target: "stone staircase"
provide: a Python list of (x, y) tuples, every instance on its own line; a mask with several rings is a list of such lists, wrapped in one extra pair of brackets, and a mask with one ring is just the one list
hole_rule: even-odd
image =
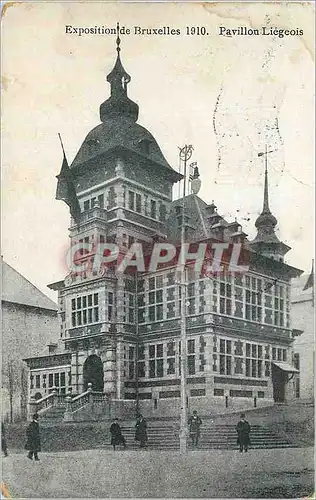
[(63, 422), (64, 412), (65, 414), (66, 406), (63, 404), (61, 404), (57, 406), (53, 406), (47, 409), (42, 415), (40, 413), (40, 421), (41, 425), (55, 425), (55, 424)]
[[(217, 424), (206, 423), (201, 430), (198, 449), (202, 450), (213, 449), (238, 449), (235, 425)], [(150, 449), (166, 449), (175, 450), (179, 448), (179, 427), (172, 426), (167, 423), (153, 426), (148, 425), (148, 442), (147, 447)], [(287, 439), (280, 437), (264, 426), (257, 425), (253, 425), (251, 431), (251, 444), (250, 448), (254, 449), (281, 448), (294, 447), (290, 444)], [(122, 432), (126, 439), (128, 448), (137, 448), (139, 444), (134, 442), (134, 427), (122, 425)], [(188, 440), (188, 447), (192, 448), (190, 437)], [(110, 442), (110, 435), (108, 435), (109, 440)]]

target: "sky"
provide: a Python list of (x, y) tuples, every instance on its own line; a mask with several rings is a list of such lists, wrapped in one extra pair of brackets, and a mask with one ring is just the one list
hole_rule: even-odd
[[(62, 136), (69, 163), (73, 160), (88, 132), (99, 123), (99, 106), (109, 95), (109, 86), (105, 79), (115, 63), (115, 35), (87, 35), (67, 34), (65, 27), (115, 27), (117, 22), (131, 30), (131, 35), (121, 35), (121, 56), (125, 69), (132, 76), (128, 95), (141, 107), (138, 122), (153, 134), (169, 164), (178, 170), (178, 147), (188, 144), (195, 146), (192, 161), (198, 161), (202, 184), (199, 196), (209, 203), (214, 200), (220, 214), (230, 221), (237, 217), (251, 240), (256, 234), (254, 223), (262, 208), (263, 198), (264, 161), (258, 155), (267, 145), (271, 210), (278, 220), (277, 235), (292, 248), (285, 259), (289, 264), (309, 272), (314, 251), (314, 40), (314, 6), (310, 3), (183, 3), (30, 2), (22, 4), (13, 3), (4, 10), (2, 18), (2, 253), (4, 260), (56, 301), (56, 295), (46, 285), (66, 277), (65, 255), (68, 245), (69, 210), (63, 202), (55, 200), (56, 183), (62, 160), (58, 132)], [(303, 35), (283, 36), (220, 36), (220, 27), (235, 29), (242, 27), (261, 30), (262, 26), (283, 29), (303, 30)], [(181, 35), (135, 35), (134, 26), (142, 28), (179, 28)], [(186, 34), (186, 27), (204, 27), (208, 35)]]

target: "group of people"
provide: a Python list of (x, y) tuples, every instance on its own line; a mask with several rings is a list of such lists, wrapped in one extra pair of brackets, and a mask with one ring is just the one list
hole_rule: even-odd
[[(250, 434), (251, 428), (249, 422), (245, 418), (245, 414), (241, 414), (240, 419), (236, 426), (237, 436), (237, 443), (239, 446), (239, 452), (248, 452), (248, 448), (250, 444)], [(194, 411), (192, 416), (189, 419), (189, 431), (192, 442), (193, 447), (197, 448), (200, 435), (200, 428), (202, 424), (202, 419), (198, 416), (197, 411)]]
[[(147, 437), (147, 423), (142, 414), (138, 415), (135, 427), (135, 441), (138, 441), (140, 443), (140, 447), (143, 448), (146, 446), (148, 438)], [(110, 427), (111, 440), (111, 444), (115, 450), (117, 445), (122, 444), (125, 449), (126, 447), (126, 440), (122, 433), (122, 430), (118, 422), (118, 419), (116, 418)]]
[[(34, 414), (31, 422), (28, 426), (26, 432), (27, 439), (25, 447), (28, 452), (27, 457), (32, 460), (39, 461), (38, 452), (41, 451), (41, 446), (39, 426), (38, 422), (39, 418), (38, 414)], [(237, 442), (240, 452), (247, 452), (250, 444), (250, 425), (245, 418), (245, 414), (241, 414), (241, 417), (236, 426), (237, 436)], [(198, 446), (202, 421), (196, 411), (194, 411), (188, 422), (190, 436), (194, 449)], [(139, 442), (141, 448), (146, 447), (148, 439), (147, 434), (147, 423), (142, 414), (138, 415), (135, 427), (135, 441)], [(119, 444), (126, 448), (126, 440), (122, 433), (122, 429), (116, 417), (110, 427), (111, 441), (114, 451)], [(1, 445), (4, 456), (8, 456), (7, 445), (4, 426), (2, 422), (1, 429)]]
[[(240, 419), (236, 426), (237, 436), (237, 442), (240, 452), (246, 451), (247, 453), (250, 442), (250, 425), (245, 418), (245, 414), (241, 414)], [(190, 418), (188, 422), (189, 428), (189, 432), (193, 447), (196, 448), (198, 445), (200, 434), (200, 430), (202, 423), (202, 421), (195, 410)], [(146, 446), (147, 442), (147, 423), (143, 416), (139, 414), (135, 428), (135, 441), (139, 441), (141, 448)], [(122, 433), (122, 431), (117, 419), (115, 419), (110, 428), (111, 438), (111, 443), (114, 449), (118, 444), (122, 444), (126, 449), (126, 441)]]

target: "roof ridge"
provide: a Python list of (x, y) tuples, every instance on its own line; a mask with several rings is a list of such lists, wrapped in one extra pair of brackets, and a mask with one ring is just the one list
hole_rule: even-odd
[[(3, 301), (23, 304), (24, 305), (31, 305), (35, 307), (41, 307), (42, 309), (55, 310), (59, 309), (56, 303), (27, 278), (5, 261), (2, 256), (1, 263), (1, 271), (2, 291), (2, 295), (1, 300)], [(43, 306), (39, 304), (33, 304), (30, 302), (19, 302), (15, 300), (11, 300), (15, 297), (8, 297), (10, 298), (4, 296), (4, 292), (5, 292), (3, 280), (4, 280), (4, 273), (2, 272), (4, 265), (8, 268), (16, 275), (18, 275), (19, 279), (26, 283), (43, 299), (48, 303)]]

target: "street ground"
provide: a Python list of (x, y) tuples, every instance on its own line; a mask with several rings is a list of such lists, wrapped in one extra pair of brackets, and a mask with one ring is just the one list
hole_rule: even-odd
[(137, 498), (141, 497), (160, 498), (300, 498), (309, 496), (314, 492), (313, 448), (292, 448), (288, 449), (253, 450), (242, 454), (237, 451), (225, 450), (191, 451), (184, 456), (175, 451), (123, 450), (88, 450), (72, 452), (40, 453), (40, 462), (32, 461), (26, 458), (26, 453), (11, 454), (2, 461), (2, 479), (8, 487), (11, 498)]

